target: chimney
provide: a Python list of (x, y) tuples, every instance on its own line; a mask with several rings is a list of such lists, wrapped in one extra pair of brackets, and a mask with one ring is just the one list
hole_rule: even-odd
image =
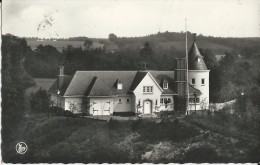
[(174, 89), (177, 94), (178, 94), (174, 99), (176, 100), (174, 105), (176, 110), (181, 114), (185, 114), (186, 110), (186, 93), (185, 93), (187, 89), (187, 78), (186, 73), (187, 75), (186, 68), (186, 59), (184, 58), (177, 58), (175, 59), (174, 60)]
[(58, 83), (59, 86), (58, 87), (59, 90), (62, 86), (64, 81), (64, 66), (59, 66), (59, 70)]

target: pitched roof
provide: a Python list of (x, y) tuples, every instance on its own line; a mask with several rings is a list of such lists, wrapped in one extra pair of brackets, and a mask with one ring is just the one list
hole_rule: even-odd
[[(85, 95), (88, 96), (109, 96), (113, 95), (113, 93), (110, 89), (100, 78), (96, 77), (94, 77), (92, 82), (90, 86), (89, 87), (89, 91), (88, 89)], [(100, 90), (101, 89), (103, 90)]]
[[(138, 85), (149, 72), (156, 82), (162, 87), (161, 81), (168, 81), (168, 89), (164, 89), (162, 94), (176, 94), (174, 91), (174, 71), (78, 71), (74, 74), (73, 79), (70, 75), (70, 79), (66, 78), (60, 94), (66, 96), (102, 96), (123, 95), (132, 93)], [(56, 81), (52, 86), (49, 91), (56, 94), (57, 92), (57, 83)], [(118, 82), (122, 83), (123, 87), (122, 89), (118, 90), (116, 85), (114, 85)]]
[[(110, 89), (105, 91), (108, 92), (112, 92), (113, 95), (119, 95), (126, 94), (129, 90), (132, 83), (135, 77), (136, 73), (136, 71), (77, 71), (74, 76), (72, 80), (65, 93), (65, 96), (82, 95), (82, 96), (86, 95), (88, 90), (92, 91), (92, 92), (96, 93), (100, 93), (101, 92), (97, 91), (94, 92), (94, 90), (103, 90), (102, 88), (98, 88), (98, 86), (107, 86), (104, 88), (108, 88)], [(118, 90), (114, 84), (115, 84), (118, 79), (120, 79), (120, 83), (121, 81), (123, 85), (123, 90)], [(93, 82), (93, 77), (97, 77), (98, 79)], [(88, 89), (93, 85), (95, 88)], [(97, 87), (96, 83), (98, 83)]]
[(199, 96), (202, 94), (200, 90), (197, 89), (193, 86), (189, 84), (189, 95), (191, 96), (192, 95), (193, 97), (194, 93), (196, 93), (198, 97)]
[(134, 79), (130, 87), (130, 91), (134, 91), (139, 84), (146, 75), (148, 73), (144, 71), (138, 71), (136, 74)]
[[(60, 93), (60, 95), (64, 95), (64, 94), (66, 90), (69, 85), (72, 78), (72, 76), (66, 75), (64, 75), (63, 86), (59, 89)], [(52, 85), (48, 90), (48, 92), (53, 94), (57, 94), (58, 86), (58, 79), (56, 79), (54, 83)]]
[(163, 94), (176, 94), (176, 92), (174, 92), (174, 71), (149, 71), (154, 78), (161, 87), (163, 88), (162, 83), (161, 83), (163, 80), (168, 81), (168, 89), (163, 89), (162, 95)]
[(195, 41), (194, 41), (191, 48), (190, 48), (188, 56), (188, 69), (191, 70), (207, 70), (206, 64), (205, 63), (203, 59), (203, 57), (200, 53), (196, 44)]

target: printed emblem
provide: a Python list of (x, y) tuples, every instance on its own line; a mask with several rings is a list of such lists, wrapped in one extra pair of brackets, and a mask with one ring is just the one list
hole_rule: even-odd
[(17, 153), (21, 154), (25, 154), (28, 148), (26, 144), (27, 143), (21, 142), (20, 142), (16, 145), (16, 149)]

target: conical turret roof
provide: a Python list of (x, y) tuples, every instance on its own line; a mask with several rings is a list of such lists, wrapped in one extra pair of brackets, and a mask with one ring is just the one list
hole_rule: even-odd
[(188, 69), (191, 70), (208, 70), (205, 63), (203, 59), (203, 57), (200, 53), (195, 41), (194, 41), (191, 48), (190, 49), (188, 55)]

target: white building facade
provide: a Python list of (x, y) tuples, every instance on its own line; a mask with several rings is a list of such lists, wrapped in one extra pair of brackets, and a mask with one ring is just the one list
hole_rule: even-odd
[[(88, 115), (123, 115), (148, 114), (154, 114), (161, 111), (175, 111), (173, 112), (181, 111), (185, 114), (187, 110), (180, 109), (175, 105), (183, 103), (178, 102), (178, 98), (181, 94), (178, 86), (175, 85), (176, 79), (175, 71), (78, 71), (72, 76), (63, 75), (64, 68), (61, 66), (59, 76), (49, 90), (50, 97), (54, 106), (57, 106), (65, 110), (70, 111), (75, 114), (80, 113), (84, 113)], [(194, 41), (189, 53), (189, 69), (188, 73), (189, 91), (190, 98), (188, 111), (208, 109), (209, 101), (209, 71), (206, 67), (203, 58), (200, 54), (195, 42)]]

